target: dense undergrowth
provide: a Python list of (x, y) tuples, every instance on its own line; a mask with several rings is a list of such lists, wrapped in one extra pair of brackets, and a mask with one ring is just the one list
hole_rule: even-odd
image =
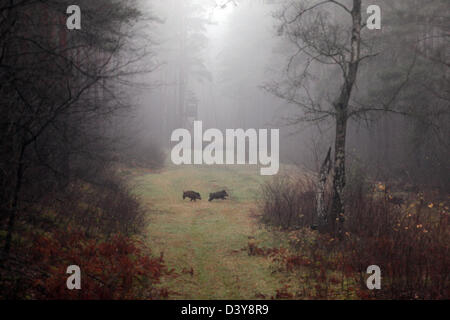
[[(161, 277), (173, 275), (173, 271), (166, 267), (162, 252), (154, 254), (141, 238), (142, 230), (146, 223), (145, 212), (141, 209), (138, 199), (130, 193), (124, 181), (115, 178), (111, 173), (99, 182), (89, 183), (78, 181), (71, 183), (66, 189), (50, 193), (31, 207), (21, 210), (13, 239), (12, 249), (7, 258), (3, 260), (0, 272), (0, 298), (5, 299), (165, 299), (168, 295), (168, 290), (158, 286)], [(81, 290), (67, 290), (66, 282), (69, 275), (66, 271), (69, 265), (78, 265), (81, 269)]]
[[(448, 198), (433, 192), (409, 194), (404, 203), (392, 200), (397, 198), (384, 184), (377, 184), (372, 189), (368, 183), (361, 181), (351, 181), (347, 189), (347, 197), (342, 236), (335, 236), (329, 233), (320, 233), (310, 228), (315, 210), (314, 193), (314, 183), (291, 177), (277, 178), (263, 186), (263, 197), (260, 206), (263, 223), (285, 231), (289, 236), (291, 246), (283, 250), (277, 250), (270, 255), (276, 263), (278, 272), (292, 273), (299, 279), (296, 287), (285, 285), (277, 291), (275, 298), (292, 299), (304, 298), (309, 299), (447, 299), (450, 295), (450, 281), (448, 273), (450, 269), (449, 247), (450, 239)], [(381, 290), (368, 290), (366, 283), (368, 277), (367, 268), (373, 264), (381, 268), (382, 284)]]

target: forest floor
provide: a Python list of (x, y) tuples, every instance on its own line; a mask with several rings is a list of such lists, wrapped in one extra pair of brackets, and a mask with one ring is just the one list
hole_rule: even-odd
[[(273, 264), (269, 257), (247, 255), (248, 236), (256, 237), (259, 246), (273, 248), (284, 246), (286, 239), (264, 229), (255, 217), (257, 196), (261, 184), (268, 178), (259, 175), (259, 170), (255, 167), (230, 166), (212, 167), (178, 167), (172, 166), (157, 172), (133, 170), (124, 174), (129, 175), (133, 191), (145, 205), (149, 218), (146, 236), (155, 255), (164, 252), (164, 258), (169, 268), (174, 268), (178, 276), (166, 278), (160, 285), (170, 289), (170, 299), (245, 299), (270, 298), (282, 284), (290, 281), (284, 273), (274, 273)], [(229, 200), (216, 200), (208, 202), (208, 193), (226, 189), (230, 196)], [(202, 195), (202, 201), (191, 202), (188, 198), (182, 199), (183, 191), (194, 190)]]

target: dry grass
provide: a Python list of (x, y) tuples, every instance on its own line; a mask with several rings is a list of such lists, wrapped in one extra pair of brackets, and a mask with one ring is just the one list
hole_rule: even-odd
[[(167, 279), (162, 285), (170, 288), (172, 292), (171, 298), (180, 299), (255, 299), (272, 296), (285, 276), (281, 274), (273, 275), (272, 262), (266, 257), (255, 257), (247, 255), (248, 236), (253, 236), (269, 247), (280, 245), (275, 237), (260, 227), (256, 219), (251, 216), (255, 207), (255, 200), (259, 190), (259, 186), (265, 179), (258, 174), (257, 168), (229, 167), (192, 167), (176, 168), (172, 167), (157, 174), (147, 174), (135, 176), (132, 182), (135, 192), (143, 202), (150, 204), (157, 210), (149, 213), (148, 241), (154, 252), (164, 251), (165, 262), (180, 273), (180, 277)], [(225, 188), (230, 195), (230, 200), (207, 202), (207, 193)], [(182, 191), (188, 189), (200, 192), (203, 200), (195, 202), (182, 199)], [(192, 267), (193, 273), (188, 272)]]

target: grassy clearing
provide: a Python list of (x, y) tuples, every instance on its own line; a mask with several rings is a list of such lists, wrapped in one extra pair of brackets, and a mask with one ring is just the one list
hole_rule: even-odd
[[(179, 277), (164, 280), (163, 284), (173, 292), (171, 299), (255, 299), (263, 296), (270, 297), (281, 284), (283, 274), (273, 273), (270, 260), (264, 257), (248, 256), (247, 252), (241, 249), (247, 247), (248, 236), (255, 236), (263, 246), (276, 247), (281, 244), (277, 237), (261, 228), (252, 214), (260, 183), (268, 178), (259, 175), (259, 170), (255, 167), (224, 166), (218, 167), (169, 167), (158, 173), (152, 173), (133, 170), (131, 179), (134, 191), (149, 208), (148, 240), (155, 253), (163, 252), (168, 265), (180, 273)], [(231, 198), (225, 201), (219, 200), (208, 202), (208, 193), (226, 188)], [(203, 200), (195, 202), (181, 199), (183, 190), (194, 190), (201, 193)], [(192, 267), (193, 275), (187, 273)]]

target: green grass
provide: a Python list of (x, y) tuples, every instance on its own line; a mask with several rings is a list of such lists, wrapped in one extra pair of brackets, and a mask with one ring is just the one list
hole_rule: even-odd
[[(149, 222), (147, 232), (148, 241), (155, 255), (162, 251), (168, 266), (175, 269), (180, 275), (174, 278), (166, 278), (161, 285), (170, 289), (172, 299), (254, 299), (262, 294), (268, 297), (274, 295), (282, 280), (283, 274), (273, 273), (272, 262), (266, 257), (248, 256), (247, 252), (241, 249), (247, 247), (248, 236), (255, 236), (265, 246), (272, 247), (280, 245), (280, 240), (262, 228), (252, 214), (256, 208), (255, 203), (260, 185), (267, 177), (260, 176), (258, 168), (234, 166), (209, 167), (205, 166), (197, 167), (189, 166), (177, 167), (171, 166), (157, 173), (141, 172), (135, 171), (131, 180), (134, 193), (147, 205)], [(229, 200), (216, 200), (208, 203), (208, 194), (225, 188), (230, 195)], [(195, 202), (181, 199), (183, 190), (194, 190), (201, 193), (203, 200)], [(190, 270), (192, 266), (194, 275), (182, 272), (183, 268)]]

